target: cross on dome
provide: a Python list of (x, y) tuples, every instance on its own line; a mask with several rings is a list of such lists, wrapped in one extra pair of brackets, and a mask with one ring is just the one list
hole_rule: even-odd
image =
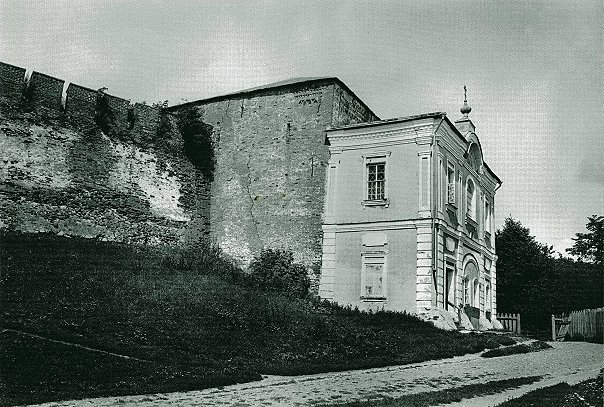
[(463, 115), (464, 119), (466, 119), (468, 118), (468, 114), (470, 113), (472, 109), (471, 108), (467, 103), (467, 89), (465, 84), (464, 87), (464, 104), (460, 110), (460, 111)]

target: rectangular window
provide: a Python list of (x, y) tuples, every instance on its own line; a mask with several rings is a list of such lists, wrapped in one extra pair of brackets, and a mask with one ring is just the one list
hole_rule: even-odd
[(385, 255), (363, 255), (362, 284), (361, 297), (367, 299), (382, 299), (386, 297), (386, 268)]
[(391, 154), (389, 151), (382, 151), (376, 152), (368, 156), (362, 155), (365, 167), (364, 180), (365, 184), (361, 190), (364, 196), (362, 203), (363, 206), (378, 206), (389, 207), (388, 190), (388, 178), (387, 174), (388, 164), (388, 160)]
[(373, 201), (386, 200), (386, 193), (385, 184), (386, 180), (385, 167), (385, 163), (372, 163), (367, 165), (367, 200)]
[(450, 204), (455, 204), (455, 189), (455, 170), (453, 166), (449, 165), (447, 171), (447, 203)]

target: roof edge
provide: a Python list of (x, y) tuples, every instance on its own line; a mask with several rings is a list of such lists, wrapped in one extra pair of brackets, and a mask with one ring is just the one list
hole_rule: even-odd
[(165, 110), (171, 112), (178, 110), (182, 108), (199, 104), (205, 104), (230, 99), (242, 98), (251, 95), (256, 95), (269, 92), (276, 89), (282, 89), (290, 87), (293, 87), (304, 84), (333, 83), (337, 84), (349, 93), (360, 102), (362, 106), (370, 112), (370, 114), (379, 119), (379, 118), (367, 104), (354, 93), (346, 84), (336, 77), (322, 77), (318, 78), (313, 78), (296, 82), (281, 83), (277, 82), (272, 86), (271, 84), (263, 85), (248, 89), (197, 100), (167, 107)]
[(355, 123), (338, 127), (330, 128), (326, 129), (326, 132), (330, 132), (350, 129), (368, 127), (377, 126), (385, 124), (401, 123), (403, 122), (421, 119), (439, 117), (446, 117), (446, 112), (430, 112), (432, 113), (427, 113), (415, 115), (400, 117), (369, 122)]

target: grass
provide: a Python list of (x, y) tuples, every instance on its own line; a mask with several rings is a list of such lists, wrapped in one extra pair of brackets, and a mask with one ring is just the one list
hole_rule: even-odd
[[(147, 364), (98, 354), (86, 355), (84, 349), (66, 348), (56, 343), (2, 333), (3, 350), (0, 354), (0, 400), (2, 405), (89, 397), (198, 389), (258, 379), (261, 374), (293, 375), (411, 363), (483, 351), (490, 339), (501, 340), (501, 335), (465, 334), (442, 331), (409, 315), (387, 312), (367, 314), (311, 299), (302, 299), (249, 287), (239, 271), (215, 249), (198, 250), (195, 256), (186, 253), (77, 238), (3, 232), (0, 236), (0, 326), (146, 360)], [(35, 362), (22, 362), (28, 353), (36, 357)], [(27, 364), (52, 367), (33, 371)], [(83, 373), (93, 363), (94, 367), (89, 376)]]
[(517, 345), (500, 348), (491, 349), (482, 353), (481, 356), (487, 358), (505, 356), (516, 354), (523, 354), (552, 348), (550, 345), (542, 341), (538, 340), (527, 344), (522, 343)]
[(499, 407), (574, 407), (597, 406), (602, 406), (604, 401), (602, 392), (603, 386), (602, 370), (597, 378), (585, 381), (572, 386), (566, 383), (562, 383), (552, 386), (541, 388), (528, 393), (516, 399), (510, 400), (499, 405)]
[(485, 382), (487, 383), (473, 384), (444, 390), (406, 395), (394, 398), (387, 398), (380, 400), (359, 401), (336, 404), (328, 404), (325, 406), (350, 407), (425, 407), (462, 401), (464, 399), (489, 395), (494, 394), (512, 388), (523, 386), (541, 380), (542, 376), (525, 377)]
[[(3, 331), (0, 336), (0, 405), (30, 404), (67, 398), (72, 399), (109, 395), (124, 395), (136, 393), (150, 393), (180, 390), (184, 391), (204, 387), (228, 384), (233, 382), (232, 372), (209, 367), (177, 366), (154, 361), (150, 362), (128, 359), (54, 342), (9, 331)], [(242, 379), (253, 380), (255, 375), (247, 378), (238, 376)]]

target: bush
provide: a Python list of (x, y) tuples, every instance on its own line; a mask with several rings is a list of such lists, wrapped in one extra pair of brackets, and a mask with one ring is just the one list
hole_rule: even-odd
[(293, 254), (289, 251), (278, 249), (263, 249), (259, 256), (256, 256), (249, 266), (249, 270), (252, 283), (261, 289), (265, 289), (279, 291), (296, 297), (303, 298), (308, 295), (310, 286), (310, 281), (307, 270), (304, 266), (293, 263)]

